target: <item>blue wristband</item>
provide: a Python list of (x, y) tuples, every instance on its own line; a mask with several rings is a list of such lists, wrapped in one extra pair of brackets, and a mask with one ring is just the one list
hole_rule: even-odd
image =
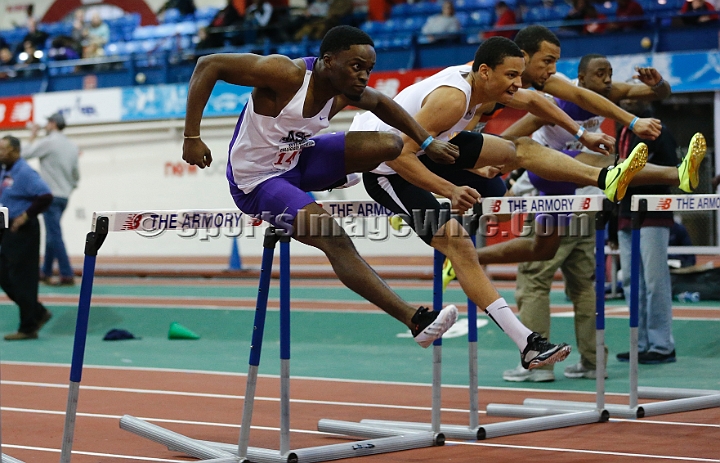
[(634, 127), (636, 123), (639, 119), (639, 117), (635, 117), (631, 122), (628, 127), (630, 131), (633, 131)]
[(421, 144), (420, 149), (424, 151), (432, 142), (435, 139), (431, 136), (430, 136)]
[(576, 140), (580, 140), (581, 136), (582, 137), (586, 130), (583, 126), (580, 126), (580, 127), (577, 132), (574, 136)]

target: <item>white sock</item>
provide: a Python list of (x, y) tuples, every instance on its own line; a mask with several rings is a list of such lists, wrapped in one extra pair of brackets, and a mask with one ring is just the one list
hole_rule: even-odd
[(491, 318), (517, 345), (522, 353), (527, 345), (527, 338), (532, 332), (518, 320), (516, 316), (509, 307), (504, 298), (499, 298), (487, 307), (485, 311)]

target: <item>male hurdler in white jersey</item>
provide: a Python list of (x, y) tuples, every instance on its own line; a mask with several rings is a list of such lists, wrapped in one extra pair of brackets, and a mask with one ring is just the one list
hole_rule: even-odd
[[(189, 85), (183, 157), (189, 163), (204, 168), (212, 162), (210, 150), (200, 139), (200, 119), (212, 89), (218, 80), (254, 88), (249, 102), (240, 116), (231, 142), (226, 173), (231, 195), (239, 209), (246, 214), (261, 218), (299, 241), (319, 249), (325, 253), (339, 279), (347, 286), (407, 326), (418, 344), (426, 348), (453, 325), (457, 317), (457, 308), (452, 304), (437, 312), (412, 307), (389, 288), (358, 254), (350, 239), (341, 227), (307, 192), (326, 189), (345, 183), (347, 174), (368, 171), (399, 155), (402, 143), (398, 135), (379, 132), (364, 135), (356, 133), (317, 133), (328, 126), (328, 120), (349, 104), (371, 111), (423, 147), (426, 154), (439, 162), (453, 163), (458, 154), (456, 146), (434, 138), (394, 101), (367, 86), (369, 75), (375, 64), (376, 57), (372, 39), (360, 29), (339, 25), (328, 32), (321, 43), (319, 57), (292, 60), (281, 55), (260, 56), (252, 54), (216, 54), (203, 57), (198, 61)], [(328, 230), (329, 233), (312, 233), (316, 230)]]
[[(506, 191), (501, 178), (488, 179), (474, 173), (474, 169), (496, 161), (504, 162), (514, 156), (514, 143), (498, 137), (463, 131), (473, 117), (477, 107), (485, 101), (510, 102), (518, 89), (523, 66), (523, 55), (517, 46), (507, 38), (495, 37), (483, 42), (478, 49), (472, 66), (455, 66), (442, 71), (403, 90), (395, 98), (429, 133), (458, 145), (461, 154), (453, 165), (440, 165), (429, 160), (414, 142), (407, 140), (400, 156), (363, 175), (365, 189), (374, 200), (401, 216), (424, 241), (447, 256), (456, 265), (459, 282), (467, 296), (488, 314), (505, 333), (514, 341), (521, 353), (521, 362), (524, 368), (531, 369), (555, 363), (566, 358), (571, 348), (566, 344), (554, 345), (521, 324), (486, 276), (474, 255), (475, 251), (462, 219), (452, 213), (463, 212), (477, 203), (480, 195), (501, 195)], [(371, 114), (366, 113), (356, 117), (351, 126), (350, 131), (391, 130), (387, 125)], [(453, 212), (447, 204), (441, 205), (433, 193), (449, 198)], [(471, 234), (478, 224), (476, 216), (468, 226)]]

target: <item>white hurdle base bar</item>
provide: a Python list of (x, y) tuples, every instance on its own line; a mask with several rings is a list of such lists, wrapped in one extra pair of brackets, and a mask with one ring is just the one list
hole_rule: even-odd
[(665, 414), (692, 411), (710, 408), (720, 407), (720, 394), (669, 400), (661, 402), (646, 403), (642, 405), (645, 417), (661, 415)]
[[(577, 411), (592, 409), (597, 406), (592, 403), (567, 401), (556, 400), (538, 399), (527, 398), (523, 402), (524, 405), (535, 407), (558, 407), (566, 409), (573, 409)], [(645, 416), (644, 404), (635, 408), (631, 408), (625, 405), (606, 404), (604, 407), (609, 413), (610, 417), (615, 417), (631, 419), (641, 418)]]
[(714, 395), (720, 394), (720, 390), (701, 390), (697, 389), (675, 388), (645, 387), (638, 387), (638, 394), (640, 398), (648, 399), (669, 400)]
[[(467, 440), (482, 440), (492, 438), (531, 432), (555, 429), (572, 426), (604, 422), (608, 420), (608, 413), (604, 411), (590, 410), (586, 411), (550, 409), (544, 409), (545, 413), (539, 413), (536, 417), (519, 420), (485, 424), (474, 429), (459, 425), (441, 425), (440, 430), (446, 437)], [(421, 431), (430, 431), (431, 425), (423, 423), (404, 422), (377, 420), (361, 420), (362, 424)], [(526, 406), (521, 409), (527, 410)]]
[[(580, 410), (576, 408), (564, 408), (556, 406), (548, 407), (511, 404), (491, 404), (486, 405), (486, 416), (497, 416), (519, 418), (529, 418), (545, 416), (557, 415), (565, 413), (575, 413), (579, 411), (588, 411), (587, 408)], [(601, 413), (601, 417), (600, 421), (607, 421), (609, 414), (604, 408)], [(607, 418), (603, 417), (607, 414)]]
[(5, 454), (2, 454), (1, 457), (1, 462), (4, 463), (23, 463), (22, 461), (9, 456)]

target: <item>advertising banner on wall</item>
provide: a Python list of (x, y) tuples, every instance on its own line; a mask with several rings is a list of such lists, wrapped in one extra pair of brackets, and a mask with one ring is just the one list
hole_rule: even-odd
[[(163, 85), (122, 88), (122, 121), (130, 121), (168, 119), (184, 118), (185, 114), (188, 88), (187, 84), (177, 84), (173, 85)], [(251, 93), (252, 88), (233, 85), (218, 81), (212, 92), (205, 109), (204, 116), (210, 117), (229, 116), (239, 116)]]
[[(635, 75), (637, 67), (653, 67), (657, 69), (666, 81), (670, 83), (674, 93), (713, 91), (720, 89), (720, 51), (710, 52), (680, 53), (663, 53), (609, 56), (608, 58), (613, 67), (613, 80), (619, 82), (627, 81)], [(577, 67), (580, 59), (565, 59), (558, 62), (557, 71), (571, 78), (577, 77)]]
[(34, 95), (34, 121), (39, 124), (44, 124), (47, 117), (59, 111), (64, 115), (67, 125), (85, 125), (101, 123), (119, 122), (121, 113), (121, 88), (116, 88), (105, 89), (46, 93)]
[(0, 99), (0, 129), (13, 129), (24, 128), (28, 122), (33, 121), (33, 101), (31, 96), (24, 96), (23, 97), (5, 98)]

